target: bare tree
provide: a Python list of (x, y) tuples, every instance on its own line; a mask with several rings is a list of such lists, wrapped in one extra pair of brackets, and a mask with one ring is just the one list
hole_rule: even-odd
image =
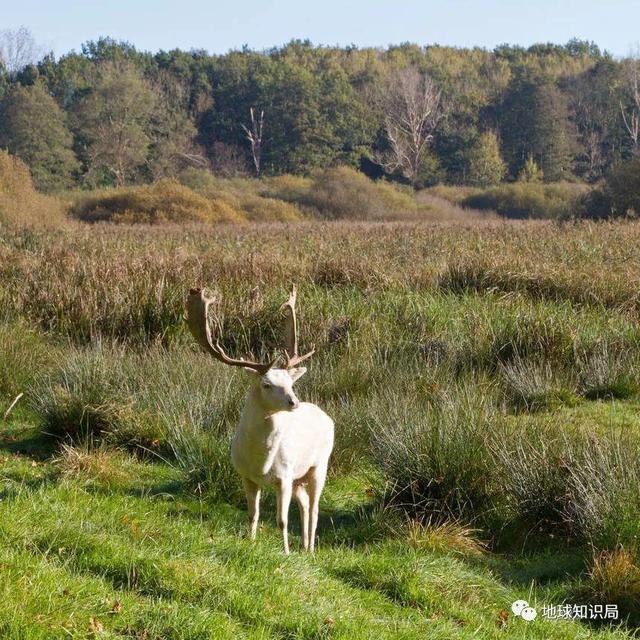
[(251, 146), (252, 156), (256, 174), (256, 177), (260, 177), (261, 161), (264, 112), (265, 111), (261, 110), (259, 120), (256, 120), (253, 106), (250, 109), (251, 127), (250, 129), (243, 124), (242, 127), (245, 132)]
[(620, 107), (624, 125), (631, 143), (633, 153), (637, 154), (640, 149), (640, 55), (637, 53), (624, 60), (624, 85), (625, 93), (627, 98), (626, 102), (620, 101)]
[(440, 90), (430, 76), (413, 67), (408, 67), (396, 72), (389, 80), (380, 96), (380, 101), (384, 116), (384, 126), (390, 149), (386, 152), (378, 155), (377, 161), (388, 171), (399, 171), (415, 185), (418, 181), (428, 147), (434, 137), (434, 133), (445, 113), (445, 107)]
[(30, 31), (25, 27), (21, 27), (15, 30), (8, 29), (0, 31), (0, 62), (11, 76), (14, 76), (27, 66), (38, 62), (42, 57), (43, 53), (42, 49), (38, 46)]

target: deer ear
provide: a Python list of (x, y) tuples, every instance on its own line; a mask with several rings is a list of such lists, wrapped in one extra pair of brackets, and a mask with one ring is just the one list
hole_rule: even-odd
[(289, 371), (288, 372), (293, 382), (295, 382), (300, 378), (306, 373), (307, 369), (306, 367), (297, 367), (299, 368), (295, 368), (289, 369)]

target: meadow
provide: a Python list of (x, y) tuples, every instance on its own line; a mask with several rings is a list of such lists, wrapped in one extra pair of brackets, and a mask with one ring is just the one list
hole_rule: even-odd
[[(0, 416), (20, 392), (25, 394), (2, 421), (0, 635), (9, 638), (359, 638), (484, 637), (577, 638), (632, 637), (640, 621), (640, 524), (639, 341), (640, 227), (633, 223), (511, 221), (462, 211), (425, 192), (416, 199), (446, 213), (388, 222), (317, 220), (214, 226), (202, 223), (147, 225), (69, 222), (48, 228), (4, 229), (0, 235)], [(279, 347), (283, 322), (278, 310), (292, 281), (298, 284), (302, 348), (315, 343), (317, 351), (298, 389), (301, 398), (319, 403), (335, 420), (337, 440), (322, 506), (317, 554), (281, 556), (272, 495), (267, 500), (256, 544), (244, 538), (246, 507), (227, 451), (246, 385), (243, 372), (232, 372), (196, 350), (182, 320), (185, 295), (190, 286), (206, 286), (221, 293), (216, 325), (224, 344), (233, 355), (263, 356)], [(542, 605), (567, 603), (617, 604), (622, 618), (616, 623), (543, 620)], [(539, 617), (530, 623), (511, 615), (510, 604), (521, 597), (538, 607)], [(293, 549), (299, 541), (294, 517)]]

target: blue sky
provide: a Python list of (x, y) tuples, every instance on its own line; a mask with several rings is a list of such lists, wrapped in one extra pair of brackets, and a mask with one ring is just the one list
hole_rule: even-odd
[(29, 27), (40, 44), (60, 55), (102, 35), (127, 40), (144, 50), (203, 48), (211, 52), (223, 52), (247, 44), (256, 50), (282, 44), (293, 38), (309, 39), (318, 44), (348, 44), (381, 46), (408, 41), (423, 45), (435, 43), (460, 46), (478, 45), (490, 48), (505, 42), (527, 45), (537, 42), (564, 43), (573, 37), (591, 40), (616, 55), (625, 55), (640, 42), (640, 0), (353, 0), (318, 0), (311, 2), (287, 0), (111, 0), (1, 0), (0, 28)]

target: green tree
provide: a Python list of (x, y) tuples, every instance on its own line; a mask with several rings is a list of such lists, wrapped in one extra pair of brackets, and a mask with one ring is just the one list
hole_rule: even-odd
[(544, 177), (543, 171), (536, 162), (532, 155), (529, 155), (517, 176), (518, 182), (542, 182)]
[(128, 63), (101, 62), (98, 68), (97, 79), (93, 88), (79, 103), (77, 110), (78, 127), (84, 149), (84, 159), (87, 169), (87, 176), (91, 183), (114, 183), (119, 186), (135, 178), (146, 161), (152, 141), (149, 135), (152, 117), (157, 107), (157, 94), (136, 68)]
[(73, 138), (66, 124), (66, 116), (57, 103), (48, 93), (44, 84), (39, 81), (27, 88), (17, 84), (12, 87), (0, 105), (0, 146), (21, 159), (30, 167), (35, 185), (38, 189), (49, 191), (70, 186), (74, 172), (78, 169), (78, 162), (72, 150)]
[(506, 176), (507, 168), (501, 156), (497, 135), (492, 131), (487, 131), (477, 138), (469, 150), (467, 157), (468, 167), (467, 179), (470, 184), (480, 186), (496, 185)]
[(515, 81), (509, 91), (502, 106), (501, 133), (505, 155), (511, 174), (517, 177), (530, 154), (543, 171), (545, 181), (556, 181), (570, 176), (572, 170), (573, 154), (575, 147), (575, 132), (570, 119), (565, 98), (553, 83), (544, 78), (519, 77)]
[(147, 165), (149, 176), (154, 179), (174, 176), (187, 167), (194, 164), (202, 164), (206, 162), (204, 154), (196, 146), (194, 142), (198, 130), (189, 116), (188, 105), (189, 97), (187, 88), (183, 82), (167, 73), (161, 72), (156, 79), (154, 86), (156, 95), (155, 108), (150, 118), (148, 134), (150, 139), (150, 144)]
[(590, 181), (597, 180), (607, 171), (621, 154), (626, 142), (626, 131), (621, 126), (621, 114), (620, 103), (624, 97), (620, 89), (623, 79), (619, 63), (609, 58), (604, 58), (587, 70), (566, 80), (566, 84), (569, 95), (569, 108), (578, 132), (579, 147), (576, 162), (577, 173)]

